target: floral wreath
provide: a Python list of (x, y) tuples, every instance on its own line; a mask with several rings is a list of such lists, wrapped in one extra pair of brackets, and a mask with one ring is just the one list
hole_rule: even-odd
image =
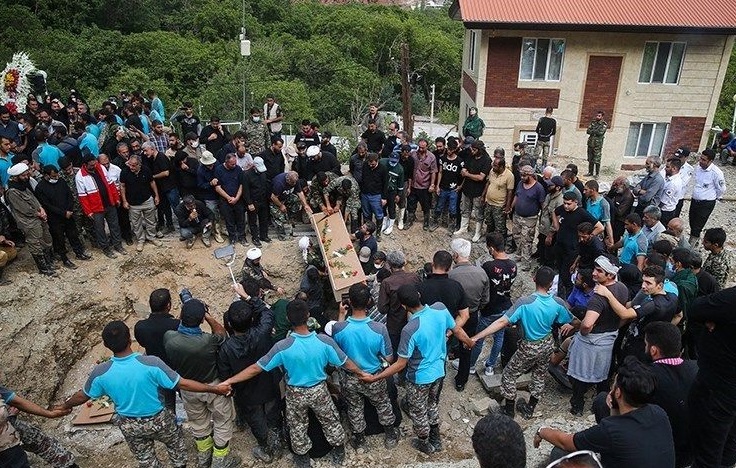
[(11, 62), (8, 62), (5, 68), (2, 72), (2, 93), (0, 93), (0, 103), (7, 107), (11, 114), (16, 114), (25, 109), (28, 94), (31, 90), (30, 82), (28, 75), (37, 69), (26, 52), (19, 52), (14, 54)]

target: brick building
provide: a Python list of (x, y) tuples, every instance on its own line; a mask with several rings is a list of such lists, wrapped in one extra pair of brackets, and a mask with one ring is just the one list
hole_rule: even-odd
[(509, 147), (515, 141), (534, 143), (536, 122), (547, 106), (553, 107), (559, 128), (551, 146), (558, 155), (584, 157), (586, 153), (586, 128), (599, 109), (604, 111), (609, 127), (603, 149), (603, 165), (617, 169), (622, 166), (641, 164), (647, 155), (668, 155), (681, 145), (702, 149), (706, 144), (733, 46), (736, 32), (736, 15), (719, 13), (732, 11), (733, 0), (608, 0), (601, 2), (586, 0), (454, 0), (449, 12), (450, 16), (464, 23), (465, 31), (461, 86), (460, 121), (461, 127), (470, 107), (476, 106), (487, 127), (483, 138), (488, 145)]

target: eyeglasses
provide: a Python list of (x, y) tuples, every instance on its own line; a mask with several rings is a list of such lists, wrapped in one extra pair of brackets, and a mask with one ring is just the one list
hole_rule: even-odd
[(549, 464), (546, 468), (582, 467), (591, 468), (602, 468), (601, 462), (597, 454), (591, 451), (583, 450), (571, 453)]

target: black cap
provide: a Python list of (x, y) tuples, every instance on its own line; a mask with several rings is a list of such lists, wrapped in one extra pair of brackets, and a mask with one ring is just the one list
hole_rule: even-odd
[(401, 145), (400, 150), (403, 151), (411, 151), (411, 145), (407, 144), (403, 144), (405, 145)]
[(204, 319), (207, 309), (206, 305), (201, 301), (197, 299), (191, 299), (183, 304), (181, 315), (181, 324), (187, 327), (195, 327), (200, 325)]

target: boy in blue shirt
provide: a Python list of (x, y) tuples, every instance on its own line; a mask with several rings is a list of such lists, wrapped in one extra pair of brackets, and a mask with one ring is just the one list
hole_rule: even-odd
[[(349, 304), (340, 303), (340, 322), (333, 325), (332, 332), (333, 338), (340, 348), (366, 373), (375, 374), (382, 369), (381, 357), (390, 364), (393, 360), (393, 350), (386, 326), (367, 317), (366, 310), (371, 300), (370, 288), (361, 282), (349, 287)], [(394, 448), (398, 442), (398, 433), (394, 426), (395, 418), (385, 379), (370, 383), (363, 383), (352, 373), (345, 373), (342, 385), (342, 392), (348, 404), (348, 418), (353, 435), (352, 445), (356, 448), (364, 446), (366, 426), (363, 397), (367, 398), (376, 409), (379, 421), (383, 427), (385, 435), (384, 444), (385, 448)], [(352, 311), (351, 315), (345, 319), (347, 312), (346, 307), (350, 307)]]
[(562, 325), (574, 321), (573, 317), (566, 308), (563, 300), (548, 293), (554, 279), (555, 273), (550, 267), (541, 267), (535, 275), (536, 292), (529, 296), (520, 298), (507, 313), (470, 339), (478, 340), (494, 333), (507, 326), (520, 322), (523, 335), (517, 350), (503, 371), (501, 385), (501, 394), (506, 400), (503, 412), (513, 418), (515, 413), (514, 406), (516, 399), (516, 381), (523, 372), (531, 367), (532, 381), (529, 388), (531, 395), (528, 403), (521, 400), (515, 407), (525, 419), (531, 419), (535, 407), (544, 391), (544, 380), (553, 346), (552, 327), (555, 323)]
[(94, 368), (82, 390), (81, 389), (57, 408), (69, 409), (85, 403), (92, 398), (97, 398), (106, 395), (114, 402), (120, 429), (136, 459), (140, 468), (163, 468), (154, 451), (154, 440), (165, 444), (173, 467), (185, 467), (187, 463), (187, 453), (181, 428), (175, 421), (175, 415), (171, 410), (165, 409), (159, 389), (177, 389), (226, 395), (231, 392), (231, 386), (223, 384), (213, 386), (182, 378), (156, 356), (145, 356), (132, 351), (130, 331), (123, 321), (112, 321), (105, 326), (102, 335), (104, 345), (114, 353), (111, 360), (98, 365)]
[(397, 292), (398, 301), (412, 316), (402, 330), (398, 351), (398, 360), (377, 375), (365, 375), (360, 379), (369, 384), (378, 380), (387, 378), (406, 369), (406, 400), (409, 415), (412, 420), (414, 431), (418, 438), (413, 441), (413, 446), (422, 453), (429, 454), (441, 450), (442, 446), (439, 429), (439, 399), (445, 374), (445, 362), (447, 354), (447, 343), (446, 334), (449, 329), (470, 350), (475, 344), (455, 322), (447, 308), (440, 302), (424, 306), (416, 285), (408, 284), (400, 287)]
[(307, 432), (309, 422), (307, 410), (311, 409), (321, 424), (326, 439), (333, 447), (331, 454), (334, 462), (340, 466), (344, 460), (344, 447), (345, 433), (340, 423), (338, 410), (333, 402), (326, 384), (327, 374), (325, 369), (329, 365), (344, 368), (358, 375), (365, 375), (345, 354), (329, 336), (310, 331), (307, 325), (309, 314), (307, 302), (300, 300), (292, 300), (287, 307), (287, 317), (292, 327), (292, 333), (274, 345), (269, 352), (254, 364), (226, 380), (223, 384), (231, 385), (251, 379), (264, 371), (270, 371), (278, 367), (284, 369), (286, 386), (286, 416), (292, 448), (295, 454), (295, 466), (300, 467), (310, 467), (311, 463), (308, 453), (312, 445)]

